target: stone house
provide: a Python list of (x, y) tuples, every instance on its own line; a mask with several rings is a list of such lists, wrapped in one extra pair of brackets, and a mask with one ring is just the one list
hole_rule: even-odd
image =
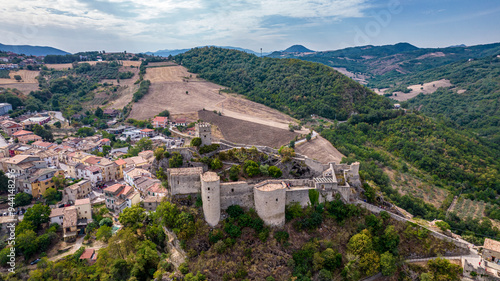
[(482, 252), (482, 257), (484, 261), (485, 270), (489, 274), (497, 278), (500, 278), (500, 241), (493, 240), (488, 238), (485, 238), (484, 244)]

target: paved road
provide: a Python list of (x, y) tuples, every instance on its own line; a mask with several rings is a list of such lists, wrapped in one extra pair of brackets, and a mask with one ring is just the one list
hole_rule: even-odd
[(55, 114), (54, 115), (54, 117), (59, 120), (65, 122), (66, 122), (66, 120), (63, 116), (61, 112), (57, 111), (50, 111), (49, 113)]
[[(299, 140), (295, 142), (296, 145), (307, 141), (307, 139), (305, 138), (300, 140)], [(318, 134), (317, 132), (313, 130), (311, 135), (311, 139), (315, 138)]]
[(7, 141), (3, 138), (4, 137), (0, 135), (0, 147), (3, 147), (8, 145)]

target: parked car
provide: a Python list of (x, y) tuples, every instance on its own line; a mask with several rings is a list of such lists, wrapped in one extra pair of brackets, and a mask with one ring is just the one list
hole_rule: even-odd
[(30, 264), (32, 265), (37, 264), (40, 260), (40, 258), (37, 258), (37, 259), (31, 262)]

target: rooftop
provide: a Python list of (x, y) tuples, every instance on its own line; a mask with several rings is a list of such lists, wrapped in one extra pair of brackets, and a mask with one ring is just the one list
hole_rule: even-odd
[(483, 247), (486, 249), (498, 252), (500, 252), (500, 241), (493, 240), (488, 238), (485, 238), (484, 245)]
[(123, 186), (126, 186), (123, 184), (118, 183), (110, 186), (105, 189), (104, 190), (104, 191), (113, 193), (117, 191)]
[(64, 208), (64, 213), (63, 226), (64, 228), (74, 226), (78, 225), (77, 224), (77, 211), (76, 207), (72, 206), (70, 207), (68, 207)]
[(16, 132), (12, 135), (15, 136), (19, 136), (31, 134), (35, 134), (33, 132), (24, 130), (21, 130)]
[(201, 175), (201, 179), (206, 182), (220, 181), (220, 177), (216, 174), (218, 173), (212, 172), (205, 172), (205, 173)]
[(95, 251), (94, 249), (85, 249), (81, 256), (80, 255), (80, 259), (92, 259), (94, 255)]
[(284, 184), (280, 183), (268, 183), (263, 185), (257, 188), (260, 190), (263, 191), (272, 191), (280, 189), (284, 189), (285, 188)]
[(202, 174), (203, 172), (203, 168), (201, 167), (192, 167), (190, 168), (173, 168), (168, 170), (168, 173), (171, 175), (183, 175), (198, 174)]
[(54, 208), (56, 209), (51, 209), (51, 213), (49, 217), (54, 217), (63, 216), (64, 212), (64, 209), (66, 208)]
[(90, 204), (90, 198), (86, 198), (82, 199), (77, 199), (75, 202), (75, 206), (83, 205), (86, 204)]

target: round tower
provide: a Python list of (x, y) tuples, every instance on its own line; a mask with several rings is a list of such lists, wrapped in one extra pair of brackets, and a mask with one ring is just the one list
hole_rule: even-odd
[(208, 224), (213, 227), (217, 225), (220, 220), (220, 177), (214, 172), (206, 172), (201, 175), (201, 193), (203, 205), (203, 210), (205, 219)]
[(211, 124), (207, 123), (196, 123), (195, 127), (196, 131), (196, 137), (198, 137), (201, 139), (202, 143), (202, 145), (211, 145)]
[(284, 225), (285, 221), (286, 190), (286, 186), (282, 182), (276, 181), (267, 181), (254, 187), (254, 194), (255, 208), (258, 215), (263, 220), (266, 225), (275, 226), (279, 227)]

